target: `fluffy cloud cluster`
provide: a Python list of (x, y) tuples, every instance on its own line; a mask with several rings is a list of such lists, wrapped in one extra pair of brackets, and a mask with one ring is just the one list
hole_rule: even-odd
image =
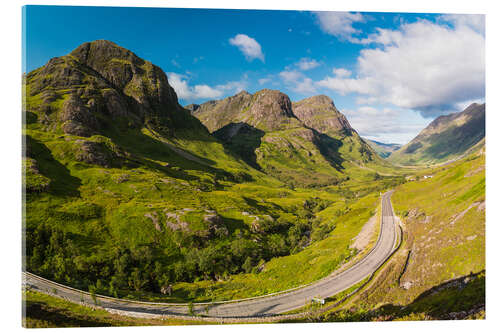
[(357, 76), (353, 77), (347, 72), (337, 69), (332, 76), (327, 76), (316, 84), (343, 94), (354, 93), (365, 95), (357, 100), (361, 103), (390, 103), (399, 107), (416, 110), (426, 117), (432, 117), (455, 110), (461, 102), (483, 98), (485, 91), (485, 48), (484, 31), (480, 30), (482, 16), (466, 15), (442, 17), (452, 24), (438, 24), (423, 20), (408, 24), (403, 24), (399, 30), (378, 29), (376, 33), (358, 41), (364, 44), (376, 43), (376, 47), (362, 50), (357, 62)]
[(360, 13), (338, 12), (314, 12), (317, 18), (317, 22), (322, 30), (327, 33), (342, 39), (345, 39), (349, 40), (353, 34), (361, 32), (353, 27), (353, 23), (358, 22), (364, 22), (364, 17)]
[(259, 59), (264, 63), (264, 55), (262, 51), (261, 45), (253, 38), (249, 37), (248, 35), (242, 34), (237, 34), (237, 35), (229, 39), (229, 43), (237, 47), (245, 56), (248, 61), (251, 61), (255, 59)]
[(314, 59), (305, 58), (301, 58), (296, 64), (300, 70), (304, 70), (303, 71), (312, 69), (317, 67), (320, 66), (320, 63)]
[(313, 69), (321, 65), (321, 63), (314, 59), (306, 58), (301, 58), (299, 61), (289, 66), (286, 66), (284, 70), (279, 73), (279, 76), (283, 82), (287, 87), (293, 91), (304, 95), (309, 94), (315, 93), (317, 91), (316, 87), (316, 83), (310, 78), (306, 76), (303, 72)]
[(288, 88), (295, 92), (303, 94), (311, 94), (316, 92), (315, 84), (313, 80), (307, 77), (301, 72), (297, 70), (285, 70), (281, 72), (280, 71), (279, 75), (282, 80)]
[(187, 75), (175, 73), (168, 73), (168, 79), (170, 84), (174, 89), (177, 94), (178, 98), (188, 101), (193, 101), (201, 99), (213, 99), (221, 97), (228, 92), (237, 93), (240, 91), (245, 89), (246, 85), (245, 78), (241, 81), (233, 81), (213, 87), (204, 84), (198, 85), (190, 86), (188, 82), (189, 78)]

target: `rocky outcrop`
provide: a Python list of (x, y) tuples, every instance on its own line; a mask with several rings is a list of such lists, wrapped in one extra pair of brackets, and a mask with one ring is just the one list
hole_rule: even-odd
[(95, 115), (91, 110), (92, 106), (85, 105), (75, 91), (64, 103), (60, 115), (60, 120), (62, 123), (62, 129), (67, 134), (88, 137), (96, 133), (99, 129), (100, 125)]
[(83, 140), (76, 140), (75, 143), (76, 148), (75, 151), (75, 157), (77, 161), (83, 162), (88, 164), (92, 164), (108, 168), (112, 166), (118, 162), (121, 158), (116, 153), (111, 150), (102, 142), (98, 142)]
[(338, 111), (333, 102), (328, 96), (322, 95), (318, 95), (301, 100), (293, 103), (293, 112), (297, 118), (309, 127), (313, 128), (322, 133), (328, 134), (334, 132), (348, 134), (350, 134), (353, 130), (351, 126), (344, 115)]
[[(102, 133), (102, 129), (119, 123), (132, 128), (144, 126), (151, 128), (160, 133), (171, 136), (184, 129), (193, 129), (206, 134), (206, 130), (200, 123), (178, 104), (177, 95), (169, 83), (166, 74), (158, 67), (147, 61), (140, 58), (130, 51), (109, 41), (99, 40), (82, 44), (68, 55), (52, 59), (44, 66), (29, 73), (25, 79), (27, 90), (27, 111), (45, 116), (39, 117), (50, 130), (61, 128), (64, 133), (87, 137), (97, 133)], [(30, 97), (42, 102), (30, 103)], [(58, 123), (62, 126), (51, 126)]]
[(186, 107), (192, 110), (192, 114), (196, 117), (212, 132), (216, 131), (232, 123), (245, 123), (263, 131), (273, 131), (282, 129), (292, 126), (303, 126), (295, 117), (292, 110), (292, 104), (288, 96), (279, 91), (275, 90), (264, 89), (252, 95), (245, 91), (242, 91), (235, 95), (218, 101), (210, 101), (197, 106), (193, 104)]

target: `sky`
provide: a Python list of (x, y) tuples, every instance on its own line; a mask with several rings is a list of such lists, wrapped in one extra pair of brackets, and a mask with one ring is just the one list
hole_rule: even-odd
[(82, 43), (99, 39), (110, 40), (161, 67), (167, 74), (170, 83), (174, 88), (182, 105), (224, 98), (245, 90), (251, 93), (267, 88), (281, 90), (293, 101), (320, 94), (328, 95), (361, 136), (388, 143), (407, 143), (435, 118), (442, 115), (460, 111), (473, 102), (485, 102), (485, 44), (484, 15), (353, 12), (333, 12), (152, 8), (53, 6), (26, 6), (24, 13), (24, 73), (44, 65), (51, 58), (67, 54)]

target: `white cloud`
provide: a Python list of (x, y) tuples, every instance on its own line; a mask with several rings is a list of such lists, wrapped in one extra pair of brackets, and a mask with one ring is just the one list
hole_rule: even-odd
[(248, 36), (244, 34), (238, 34), (234, 37), (229, 39), (229, 43), (232, 45), (237, 46), (239, 50), (243, 53), (248, 61), (252, 61), (254, 59), (259, 59), (264, 63), (264, 55), (262, 52), (261, 46), (255, 39)]
[(215, 88), (220, 91), (227, 92), (237, 93), (245, 89), (247, 85), (246, 81), (246, 77), (241, 81), (232, 81), (228, 82), (225, 84), (217, 85)]
[(350, 77), (352, 73), (352, 72), (346, 69), (342, 68), (334, 68), (332, 71), (336, 77), (343, 78)]
[(304, 75), (300, 72), (295, 70), (285, 70), (281, 72), (280, 71), (279, 75), (285, 83), (292, 83), (297, 81)]
[(179, 63), (174, 59), (171, 60), (172, 65), (179, 68), (181, 67)]
[(204, 56), (201, 56), (193, 58), (193, 63), (198, 63), (200, 61), (204, 60)]
[(479, 14), (445, 14), (440, 17), (441, 20), (452, 23), (455, 27), (462, 26), (466, 26), (475, 31), (484, 35), (485, 27), (485, 15)]
[(371, 102), (390, 103), (399, 107), (418, 110), (423, 116), (432, 117), (455, 110), (457, 103), (484, 97), (485, 87), (485, 40), (482, 34), (470, 28), (470, 24), (460, 23), (453, 28), (424, 20), (409, 24), (403, 24), (398, 32), (381, 29), (369, 38), (381, 46), (362, 50), (357, 60), (357, 77), (327, 76), (317, 84), (342, 94), (357, 93), (365, 96), (358, 98), (358, 102), (367, 101)]
[(364, 78), (356, 78), (334, 77), (326, 77), (326, 78), (317, 82), (318, 86), (330, 89), (335, 91), (343, 95), (350, 93), (369, 94), (373, 94), (377, 93), (377, 85), (376, 81), (372, 78), (368, 77)]
[(303, 94), (308, 94), (315, 93), (316, 89), (315, 84), (313, 80), (305, 76), (302, 72), (295, 70), (284, 70), (278, 74), (288, 88), (295, 92)]
[(353, 27), (353, 23), (358, 22), (363, 22), (364, 20), (363, 16), (359, 13), (339, 12), (323, 12), (314, 12), (317, 17), (317, 21), (323, 31), (334, 36), (338, 38), (350, 40), (351, 36), (361, 32)]
[(300, 70), (304, 70), (303, 71), (312, 69), (317, 67), (320, 66), (320, 63), (314, 59), (305, 58), (301, 58), (296, 64)]
[(258, 80), (259, 85), (263, 85), (271, 81), (271, 78), (269, 77), (265, 77), (267, 78), (262, 78)]
[(225, 93), (236, 93), (246, 88), (246, 81), (232, 81), (225, 84), (217, 85), (213, 87), (205, 84), (201, 84), (192, 86), (188, 85), (189, 77), (186, 75), (175, 73), (168, 73), (168, 80), (170, 84), (174, 89), (179, 99), (182, 99), (186, 101), (191, 101), (203, 99), (213, 99), (222, 97)]
[(303, 94), (311, 94), (316, 92), (316, 88), (312, 79), (306, 77), (301, 81), (297, 82), (296, 86), (291, 89), (294, 91)]

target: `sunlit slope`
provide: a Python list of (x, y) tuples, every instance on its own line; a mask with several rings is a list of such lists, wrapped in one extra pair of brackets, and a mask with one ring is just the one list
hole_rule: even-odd
[(482, 140), (485, 136), (485, 104), (480, 104), (474, 103), (461, 112), (439, 117), (429, 124), (425, 129), (420, 132), (418, 136), (400, 149), (392, 154), (388, 159), (392, 163), (404, 165), (414, 165), (435, 164), (444, 162), (458, 158), (464, 154), (472, 147)]
[[(208, 287), (217, 283), (213, 297), (227, 299), (239, 295), (260, 294), (310, 281), (327, 273), (352, 254), (347, 247), (362, 224), (373, 213), (377, 198), (369, 193), (395, 185), (401, 179), (376, 176), (375, 172), (357, 168), (356, 184), (364, 188), (363, 181), (369, 179), (371, 186), (367, 192), (358, 188), (346, 198), (344, 189), (310, 187), (334, 183), (349, 176), (335, 168), (335, 153), (315, 141), (322, 134), (304, 126), (298, 119), (287, 113), (288, 98), (272, 92), (278, 102), (265, 110), (275, 110), (275, 117), (255, 121), (255, 128), (267, 131), (258, 150), (253, 151), (260, 168), (252, 164), (252, 160), (232, 148), (231, 143), (210, 134), (203, 124), (178, 104), (176, 95), (161, 69), (107, 40), (83, 44), (68, 55), (53, 59), (24, 77), (24, 134), (26, 154), (24, 158), (26, 261), (26, 270), (55, 281), (96, 293), (121, 297), (144, 298), (160, 297), (169, 285), (174, 285), (172, 296), (162, 296), (168, 301), (185, 301), (211, 298)], [(305, 255), (312, 263), (303, 273), (275, 278), (276, 259), (295, 264)], [(233, 286), (227, 281), (243, 281), (233, 294)], [(260, 273), (267, 283), (256, 284)], [(267, 101), (269, 92), (263, 92), (263, 101)]]
[(355, 130), (351, 128), (346, 118), (336, 109), (331, 100), (325, 96), (316, 96), (294, 103), (284, 94), (278, 91), (265, 89), (252, 94), (244, 91), (222, 100), (206, 102), (200, 105), (192, 105), (186, 106), (214, 135), (224, 143), (228, 150), (239, 156), (255, 168), (294, 186), (314, 186), (335, 185), (347, 181), (352, 178), (363, 180), (369, 179), (377, 172), (393, 174), (395, 170), (390, 164), (382, 160), (359, 136)]

